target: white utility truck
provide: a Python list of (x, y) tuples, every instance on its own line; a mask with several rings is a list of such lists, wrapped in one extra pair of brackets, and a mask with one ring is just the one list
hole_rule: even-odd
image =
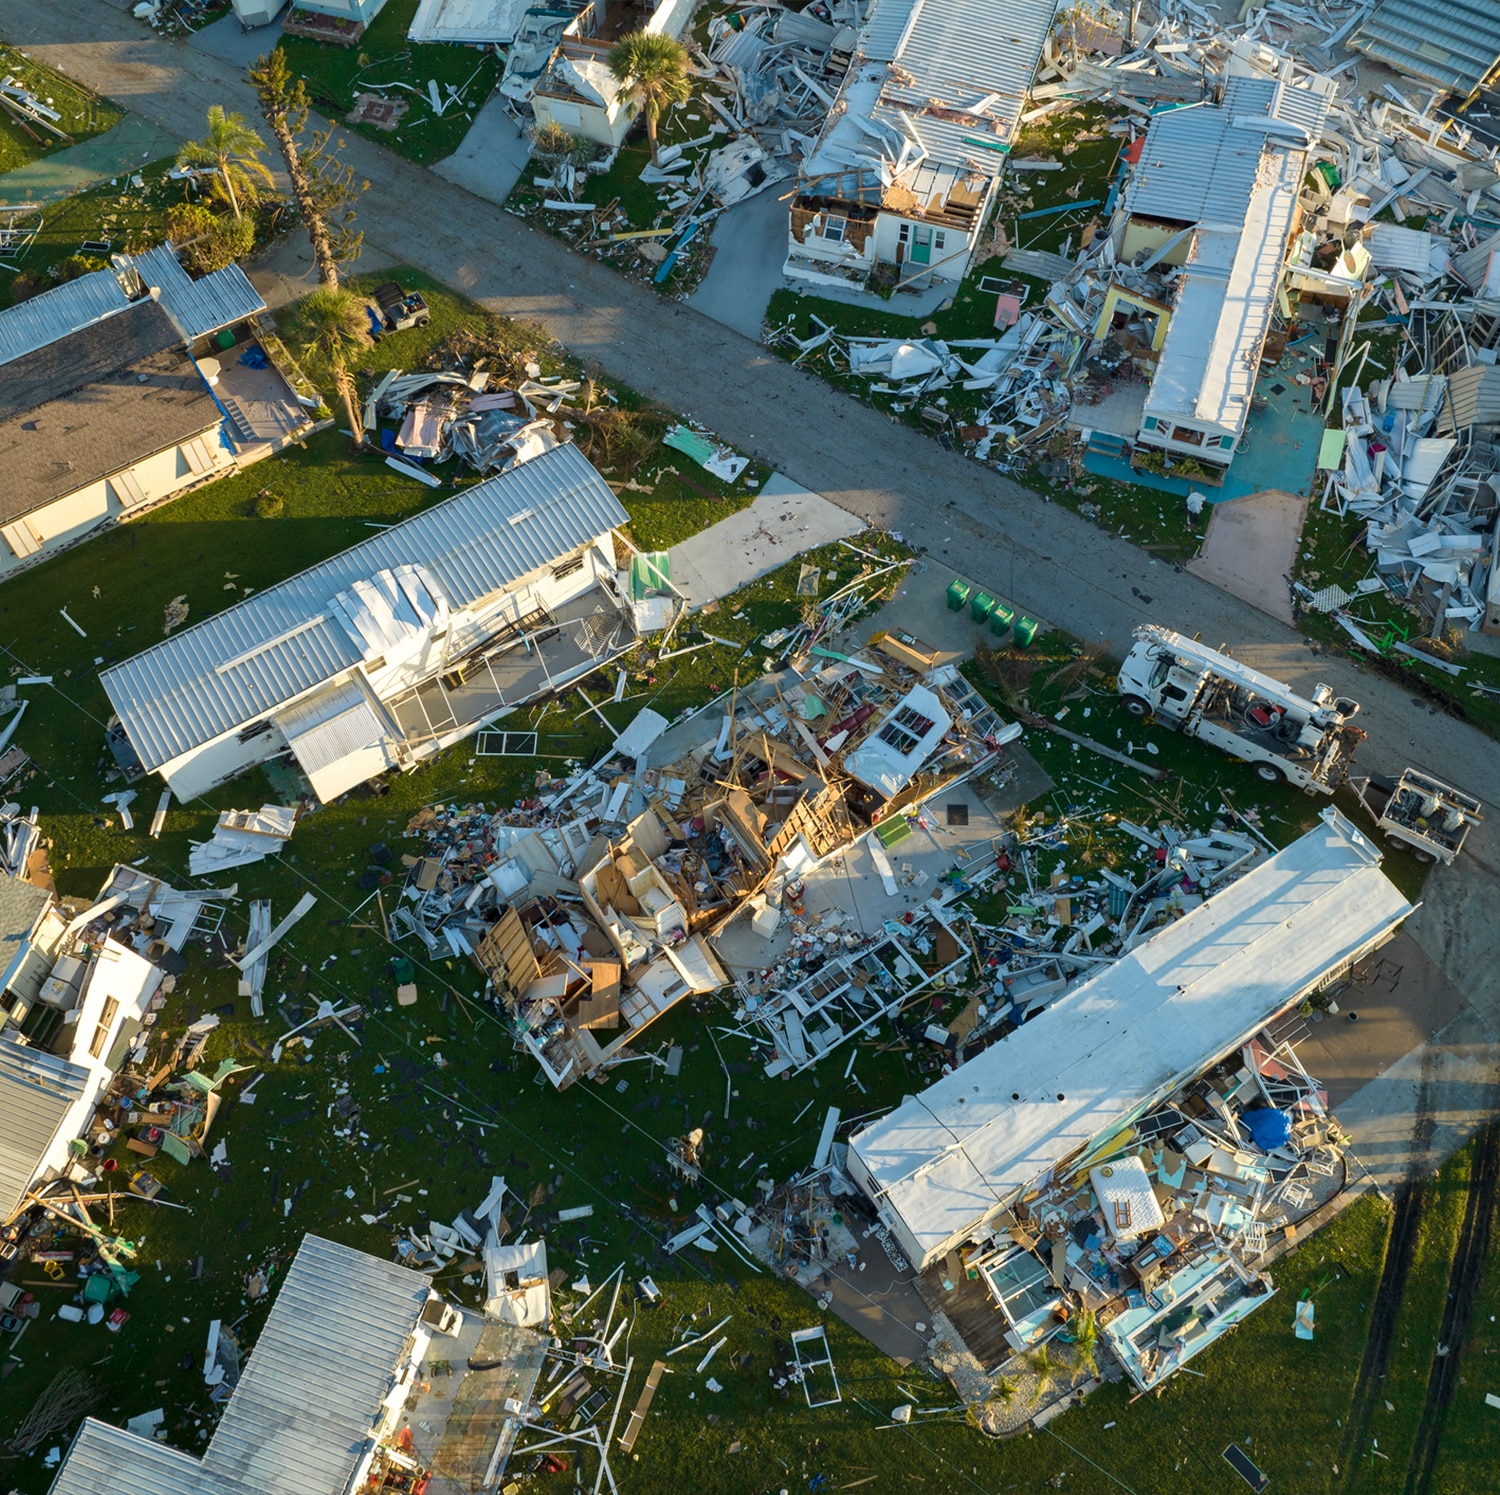
[(1207, 742), (1253, 765), (1258, 776), (1269, 782), (1286, 781), (1309, 792), (1333, 793), (1345, 778), (1356, 746), (1366, 734), (1349, 724), (1360, 709), (1356, 701), (1336, 696), (1330, 687), (1319, 683), (1310, 698), (1220, 652), (1154, 624), (1135, 630), (1136, 643), (1119, 671), (1118, 686), (1124, 708), (1140, 718), (1154, 714), (1159, 721)]

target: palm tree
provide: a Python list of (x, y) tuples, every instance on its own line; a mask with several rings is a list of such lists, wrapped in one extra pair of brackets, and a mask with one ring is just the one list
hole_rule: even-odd
[(263, 114), (270, 127), (287, 168), (293, 195), (307, 232), (321, 281), (332, 288), (339, 284), (338, 259), (313, 177), (304, 161), (298, 142), (311, 105), (304, 82), (289, 71), (284, 50), (278, 46), (269, 56), (263, 56), (247, 70), (250, 83), (256, 88)]
[(207, 111), (208, 134), (200, 140), (186, 142), (179, 151), (176, 162), (179, 168), (210, 168), (214, 171), (215, 194), (227, 196), (236, 220), (242, 217), (241, 200), (251, 206), (256, 200), (261, 186), (274, 186), (272, 172), (260, 158), (267, 148), (260, 137), (240, 113), (227, 113), (221, 105), (215, 104)]
[(1097, 1378), (1099, 1373), (1096, 1355), (1099, 1341), (1099, 1328), (1094, 1310), (1085, 1308), (1081, 1310), (1071, 1327), (1072, 1343), (1076, 1369), (1087, 1373)]
[(681, 43), (666, 35), (637, 31), (621, 38), (610, 51), (608, 65), (621, 86), (631, 91), (644, 106), (652, 161), (658, 165), (657, 122), (664, 109), (670, 104), (686, 102), (691, 94), (688, 53)]
[(350, 357), (368, 342), (367, 321), (362, 300), (347, 288), (323, 284), (304, 297), (297, 310), (303, 332), (305, 350), (322, 358), (328, 365), (346, 415), (356, 449), (364, 446), (362, 423), (356, 412), (354, 383), (349, 368)]
[(1026, 1360), (1027, 1367), (1035, 1377), (1035, 1385), (1032, 1393), (1031, 1404), (1036, 1405), (1055, 1382), (1058, 1368), (1051, 1358), (1047, 1342), (1044, 1341), (1027, 1355)]

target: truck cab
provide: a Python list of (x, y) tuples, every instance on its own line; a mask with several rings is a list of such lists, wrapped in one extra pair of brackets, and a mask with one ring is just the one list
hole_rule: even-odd
[(1266, 782), (1286, 781), (1311, 792), (1333, 793), (1347, 773), (1353, 750), (1365, 734), (1350, 725), (1360, 706), (1320, 683), (1309, 698), (1221, 652), (1152, 624), (1136, 630), (1137, 641), (1121, 667), (1117, 683), (1125, 710), (1139, 717), (1153, 715), (1164, 724), (1204, 740), (1249, 763)]

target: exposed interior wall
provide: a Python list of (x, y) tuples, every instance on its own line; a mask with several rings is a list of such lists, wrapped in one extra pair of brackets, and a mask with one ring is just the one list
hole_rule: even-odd
[(590, 103), (575, 96), (564, 98), (552, 96), (538, 90), (532, 97), (532, 106), (538, 124), (554, 123), (568, 131), (612, 148), (617, 148), (623, 143), (636, 117), (637, 106), (634, 100), (621, 98), (608, 107)]
[(688, 23), (696, 6), (697, 0), (661, 0), (644, 28), (648, 32), (680, 38)]

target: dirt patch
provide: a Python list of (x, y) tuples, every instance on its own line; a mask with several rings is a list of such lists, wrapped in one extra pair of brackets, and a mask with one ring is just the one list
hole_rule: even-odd
[(365, 92), (358, 94), (353, 107), (346, 116), (346, 122), (352, 124), (362, 123), (383, 131), (394, 131), (410, 108), (408, 101), (387, 99), (377, 94)]

